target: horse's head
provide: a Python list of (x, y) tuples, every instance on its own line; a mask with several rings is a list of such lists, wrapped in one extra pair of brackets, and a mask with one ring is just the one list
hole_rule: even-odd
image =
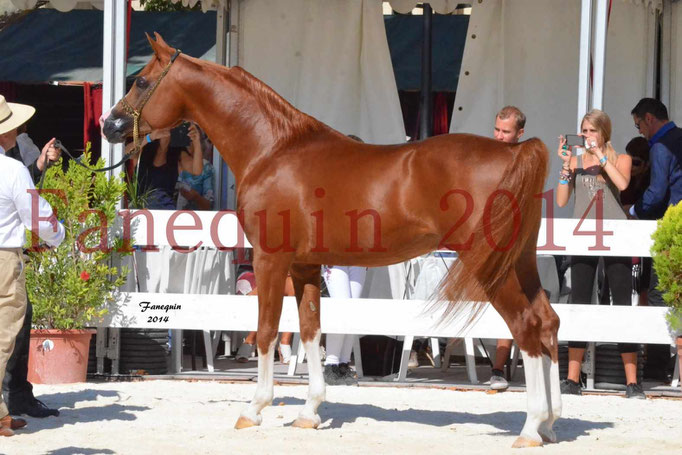
[(173, 76), (170, 70), (179, 52), (169, 46), (157, 32), (154, 39), (147, 35), (148, 40), (155, 54), (138, 76), (129, 92), (107, 113), (103, 115), (100, 122), (103, 134), (110, 143), (122, 143), (126, 138), (134, 135), (135, 116), (138, 116), (138, 137), (151, 131), (176, 126), (181, 120), (182, 106), (180, 93), (172, 82)]

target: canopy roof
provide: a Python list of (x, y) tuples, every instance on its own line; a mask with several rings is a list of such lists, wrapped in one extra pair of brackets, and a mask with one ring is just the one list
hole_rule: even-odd
[[(0, 31), (0, 81), (33, 82), (58, 81), (84, 81), (97, 82), (102, 80), (103, 12), (94, 10), (76, 10), (64, 13), (49, 9), (39, 9), (28, 14), (21, 20)], [(132, 12), (129, 52), (127, 71), (128, 76), (137, 74), (148, 61), (153, 53), (143, 33), (159, 32), (164, 38), (187, 54), (209, 60), (215, 60), (216, 17), (214, 11), (206, 12)]]
[[(102, 80), (103, 12), (94, 10), (75, 10), (65, 13), (50, 9), (38, 9), (0, 32), (0, 81), (29, 82), (61, 81), (98, 82)], [(136, 75), (153, 54), (143, 33), (159, 32), (170, 45), (178, 47), (187, 54), (215, 62), (216, 17), (214, 12), (132, 12), (127, 76)], [(421, 16), (385, 16), (386, 30), (397, 86), (401, 90), (419, 90), (421, 77), (421, 47), (423, 20)], [(438, 91), (456, 91), (469, 16), (445, 16), (436, 15), (433, 19), (433, 90)]]

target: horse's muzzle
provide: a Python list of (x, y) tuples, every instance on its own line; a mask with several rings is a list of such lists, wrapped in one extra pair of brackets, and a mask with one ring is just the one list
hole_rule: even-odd
[(126, 138), (132, 134), (133, 120), (127, 116), (119, 117), (113, 114), (107, 117), (102, 126), (102, 135), (111, 143), (122, 143)]

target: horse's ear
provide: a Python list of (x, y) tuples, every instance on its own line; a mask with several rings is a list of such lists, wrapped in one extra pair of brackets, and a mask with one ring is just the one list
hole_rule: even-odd
[(156, 57), (159, 58), (159, 56), (157, 48), (157, 43), (149, 34), (145, 32), (146, 37)]
[(170, 49), (170, 46), (165, 42), (160, 34), (156, 32), (154, 32), (155, 37), (157, 44), (159, 44), (164, 47), (168, 49)]

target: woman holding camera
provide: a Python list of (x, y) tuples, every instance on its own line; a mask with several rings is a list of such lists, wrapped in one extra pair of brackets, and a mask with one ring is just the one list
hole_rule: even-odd
[[(620, 192), (627, 188), (630, 180), (632, 161), (629, 155), (616, 153), (611, 143), (611, 121), (607, 114), (594, 108), (583, 117), (580, 136), (584, 138), (584, 154), (576, 153), (574, 147), (569, 146), (563, 136), (559, 137), (558, 155), (562, 161), (556, 193), (556, 202), (561, 208), (567, 204), (571, 195), (575, 195), (573, 218), (588, 219), (628, 219), (620, 201)], [(603, 261), (614, 305), (632, 305), (632, 266), (630, 257), (603, 256)], [(596, 256), (572, 256), (571, 261), (571, 303), (591, 304), (595, 273), (600, 258)], [(626, 398), (645, 398), (641, 386), (637, 384), (637, 357), (638, 345), (619, 343), (619, 349), (624, 364), (626, 379)], [(580, 371), (586, 344), (582, 342), (569, 342), (569, 359), (568, 378), (561, 383), (561, 393), (581, 395)]]

